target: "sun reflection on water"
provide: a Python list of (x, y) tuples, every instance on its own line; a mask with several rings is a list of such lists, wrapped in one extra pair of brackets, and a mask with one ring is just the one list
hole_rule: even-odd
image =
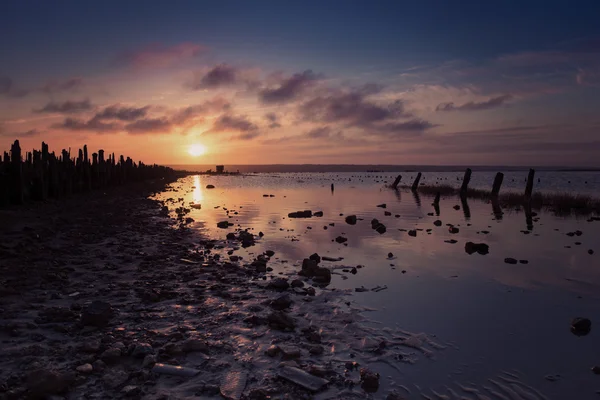
[(200, 177), (199, 175), (195, 175), (194, 178), (194, 182), (193, 186), (195, 187), (193, 190), (193, 199), (194, 203), (201, 203), (203, 199), (203, 196), (201, 184)]

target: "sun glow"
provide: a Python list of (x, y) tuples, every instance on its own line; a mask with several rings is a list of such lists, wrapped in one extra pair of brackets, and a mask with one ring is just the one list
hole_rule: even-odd
[(205, 146), (203, 144), (195, 143), (197, 144), (192, 144), (188, 149), (188, 153), (192, 156), (197, 157), (205, 154), (207, 150)]

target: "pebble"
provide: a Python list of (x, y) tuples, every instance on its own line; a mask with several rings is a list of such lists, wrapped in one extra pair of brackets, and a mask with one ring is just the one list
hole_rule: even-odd
[(517, 264), (518, 261), (517, 260), (513, 258), (508, 257), (504, 259), (504, 262), (508, 264)]
[(84, 374), (88, 374), (92, 373), (93, 369), (93, 367), (91, 364), (87, 363), (82, 365), (81, 365), (76, 368), (76, 371)]

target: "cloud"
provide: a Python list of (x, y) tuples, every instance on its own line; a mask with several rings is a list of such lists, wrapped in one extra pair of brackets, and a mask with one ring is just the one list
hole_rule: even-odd
[(284, 103), (295, 99), (308, 87), (313, 85), (315, 81), (320, 78), (310, 70), (307, 70), (302, 73), (298, 73), (288, 78), (281, 80), (277, 88), (268, 88), (262, 89), (259, 93), (259, 98), (261, 102), (267, 104)]
[(257, 130), (258, 126), (253, 123), (245, 116), (236, 116), (227, 114), (219, 117), (214, 123), (211, 131), (218, 132), (230, 131), (245, 132), (249, 132)]
[(36, 113), (51, 113), (72, 114), (90, 110), (94, 107), (88, 98), (80, 101), (66, 101), (61, 103), (55, 102), (50, 102), (46, 104), (43, 108), (39, 109), (33, 109), (32, 111)]
[(267, 120), (269, 125), (267, 126), (272, 129), (281, 127), (282, 126), (280, 122), (279, 121), (279, 116), (275, 113), (271, 112), (264, 115), (265, 120)]
[(141, 49), (133, 51), (128, 51), (118, 54), (116, 58), (116, 64), (137, 68), (164, 68), (198, 57), (206, 51), (206, 47), (201, 45), (189, 42), (185, 42), (177, 45), (167, 46), (160, 44), (153, 44)]
[(154, 118), (140, 119), (134, 122), (125, 125), (125, 129), (128, 133), (133, 134), (160, 133), (170, 133), (173, 126), (171, 122), (166, 118)]
[(403, 122), (391, 122), (380, 125), (374, 127), (375, 131), (381, 135), (388, 136), (393, 136), (401, 134), (403, 135), (410, 134), (414, 135), (418, 135), (429, 129), (433, 128), (440, 125), (431, 123), (422, 119), (418, 119), (418, 118)]
[(0, 95), (5, 95), (3, 96), (18, 98), (23, 97), (29, 94), (29, 90), (21, 89), (16, 88), (11, 78), (7, 76), (0, 76)]
[(122, 131), (123, 127), (119, 124), (115, 123), (105, 123), (99, 120), (94, 118), (86, 122), (85, 120), (68, 117), (62, 122), (51, 125), (51, 129), (64, 129), (74, 131), (91, 131), (99, 133), (113, 133), (117, 132)]
[(171, 117), (172, 123), (176, 125), (183, 125), (201, 116), (206, 116), (215, 112), (226, 111), (231, 108), (231, 104), (223, 98), (218, 97), (199, 104), (186, 107), (177, 110)]
[(328, 126), (324, 126), (322, 127), (318, 127), (310, 130), (305, 133), (306, 137), (315, 139), (329, 137), (332, 131), (332, 129)]
[(132, 121), (146, 116), (147, 113), (151, 106), (137, 107), (127, 107), (116, 104), (105, 108), (94, 116), (94, 119), (99, 120), (112, 119), (110, 120)]
[(236, 83), (238, 71), (233, 67), (226, 64), (219, 64), (203, 74), (195, 73), (192, 81), (189, 85), (190, 88), (194, 90), (209, 89), (214, 89), (219, 87), (232, 85)]
[(41, 91), (48, 94), (51, 94), (64, 92), (75, 91), (85, 86), (84, 80), (82, 78), (74, 77), (75, 78), (70, 78), (64, 81), (50, 81), (40, 88)]
[(13, 132), (9, 133), (2, 130), (0, 130), (0, 137), (11, 137), (17, 139), (21, 138), (38, 136), (42, 134), (43, 132), (36, 129), (32, 129), (24, 132)]
[(436, 111), (475, 111), (486, 110), (496, 108), (506, 104), (507, 101), (514, 97), (508, 94), (507, 94), (500, 96), (491, 98), (485, 101), (479, 102), (475, 102), (473, 101), (457, 106), (452, 102), (445, 103), (441, 103), (436, 107)]
[(404, 103), (400, 100), (396, 100), (384, 105), (377, 104), (367, 99), (365, 95), (359, 91), (340, 93), (327, 96), (322, 96), (316, 97), (300, 105), (299, 109), (299, 113), (302, 118), (307, 121), (326, 122), (343, 122), (351, 126), (366, 126), (374, 123), (396, 118), (409, 116), (404, 110)]

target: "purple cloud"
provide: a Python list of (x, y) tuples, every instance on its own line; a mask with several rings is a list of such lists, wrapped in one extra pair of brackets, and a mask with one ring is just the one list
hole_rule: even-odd
[(281, 127), (282, 126), (280, 122), (279, 121), (279, 116), (275, 113), (271, 112), (264, 115), (265, 120), (267, 120), (269, 125), (267, 126), (272, 129)]
[(233, 67), (226, 64), (219, 64), (201, 76), (195, 76), (193, 81), (189, 85), (191, 89), (195, 90), (206, 89), (214, 89), (219, 87), (231, 85), (236, 83), (238, 71)]
[(180, 109), (173, 114), (171, 118), (172, 123), (178, 125), (184, 124), (199, 116), (204, 116), (216, 112), (229, 110), (231, 108), (231, 104), (223, 98), (218, 97), (211, 100), (209, 100), (201, 104), (190, 106)]
[(114, 119), (124, 121), (132, 121), (146, 116), (147, 113), (151, 106), (138, 107), (140, 108), (132, 107), (124, 107), (117, 104), (105, 108), (94, 116), (94, 119), (100, 120), (107, 119)]
[(48, 94), (58, 93), (78, 90), (84, 86), (84, 82), (82, 78), (75, 77), (62, 81), (52, 81), (42, 86), (41, 91)]
[(134, 122), (125, 125), (125, 129), (128, 133), (133, 134), (160, 133), (169, 133), (173, 126), (171, 122), (166, 118), (150, 118), (146, 119), (140, 119)]
[(322, 127), (318, 127), (310, 130), (305, 133), (306, 137), (315, 139), (329, 137), (332, 132), (332, 129), (328, 126), (324, 126)]
[(492, 98), (482, 102), (469, 102), (459, 106), (455, 106), (453, 102), (439, 104), (436, 108), (436, 111), (475, 111), (486, 110), (496, 108), (506, 104), (507, 101), (513, 98), (511, 95), (507, 94), (508, 95), (504, 95)]
[(61, 103), (55, 102), (50, 102), (46, 104), (43, 108), (39, 109), (34, 109), (33, 112), (38, 113), (51, 113), (72, 114), (87, 111), (93, 108), (93, 106), (89, 99), (85, 99), (80, 101), (66, 101)]
[(23, 132), (18, 132), (10, 133), (0, 130), (0, 137), (12, 137), (16, 139), (28, 137), (31, 137), (38, 136), (43, 133), (43, 132), (36, 129), (31, 129), (31, 130)]
[(248, 120), (246, 116), (236, 116), (226, 114), (228, 115), (223, 115), (216, 120), (213, 125), (212, 130), (216, 132), (231, 131), (247, 132), (254, 131), (258, 129), (257, 125)]
[(29, 94), (29, 91), (24, 89), (19, 89), (14, 86), (12, 79), (7, 76), (0, 76), (0, 95), (5, 95), (3, 96), (18, 98), (23, 97)]
[(86, 121), (79, 119), (69, 117), (62, 122), (51, 125), (51, 128), (56, 129), (63, 129), (75, 131), (91, 131), (99, 133), (111, 133), (118, 132), (122, 130), (122, 126), (118, 124), (114, 123), (105, 123), (99, 120), (94, 118), (86, 122)]
[(301, 73), (295, 74), (291, 77), (282, 80), (277, 88), (270, 88), (264, 89), (259, 92), (259, 98), (262, 103), (269, 104), (284, 103), (295, 99), (308, 87), (313, 85), (315, 81), (320, 78), (310, 70), (308, 70)]

